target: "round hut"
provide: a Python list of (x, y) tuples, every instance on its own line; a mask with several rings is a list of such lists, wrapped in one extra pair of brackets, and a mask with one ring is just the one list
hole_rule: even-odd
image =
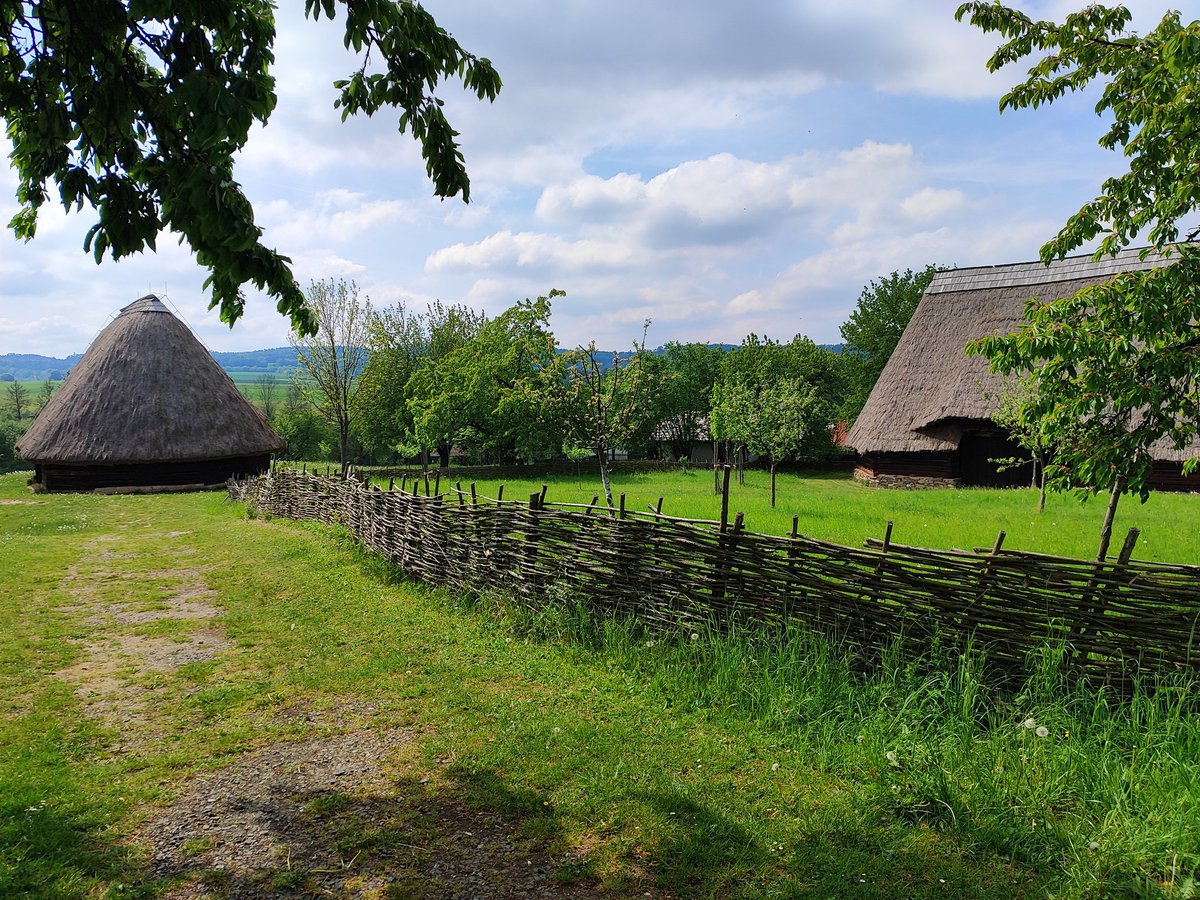
[(262, 413), (246, 399), (193, 333), (155, 295), (148, 295), (123, 308), (115, 319), (102, 331), (17, 444), (17, 452), (35, 467), (34, 487), (54, 491), (193, 489), (224, 484), (230, 477), (262, 472), (269, 466), (271, 454), (285, 447)]

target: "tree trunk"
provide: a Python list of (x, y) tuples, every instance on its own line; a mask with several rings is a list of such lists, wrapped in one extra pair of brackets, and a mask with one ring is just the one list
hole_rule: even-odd
[(348, 451), (348, 440), (349, 422), (343, 424), (339, 424), (339, 456), (341, 471), (341, 478), (346, 478), (349, 470)]
[(439, 457), (439, 468), (444, 469), (449, 468), (450, 458), (450, 453), (452, 448), (452, 444), (447, 442), (438, 444), (437, 449)]
[(1111, 539), (1113, 522), (1115, 517), (1115, 513), (1120, 496), (1124, 489), (1126, 483), (1124, 477), (1118, 477), (1113, 487), (1107, 507), (1100, 534), (1100, 544), (1095, 561), (1101, 562), (1105, 560)]
[(771, 508), (775, 508), (776, 504), (776, 462), (773, 455), (771, 459), (770, 470), (771, 483), (770, 494), (770, 502)]
[(714, 489), (714, 494), (720, 494), (719, 458), (718, 447), (718, 441), (714, 438), (712, 441), (713, 467)]
[(744, 487), (745, 479), (744, 469), (745, 461), (745, 444), (739, 444), (735, 452), (735, 457), (737, 465), (737, 476), (739, 485)]
[(602, 482), (607, 505), (611, 510), (614, 506), (607, 455), (606, 451), (596, 450), (596, 456), (599, 463)]
[(1044, 464), (1037, 463), (1038, 481), (1039, 490), (1038, 513), (1044, 512), (1046, 501), (1046, 476)]

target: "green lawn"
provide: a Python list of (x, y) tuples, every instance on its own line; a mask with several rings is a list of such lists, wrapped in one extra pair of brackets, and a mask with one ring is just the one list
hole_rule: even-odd
[[(971, 660), (890, 661), (871, 677), (856, 675), (834, 651), (817, 641), (699, 633), (675, 644), (621, 622), (591, 623), (578, 613), (585, 597), (534, 614), (496, 598), (471, 600), (399, 581), (333, 529), (249, 518), (220, 494), (138, 496), (30, 495), (16, 474), (0, 482), (0, 896), (159, 896), (170, 886), (149, 877), (139, 850), (126, 841), (138, 823), (181, 794), (190, 780), (276, 742), (356, 728), (412, 730), (413, 740), (380, 761), (405, 804), (381, 806), (390, 824), (367, 834), (334, 795), (309, 812), (345, 853), (348, 893), (357, 871), (392, 871), (399, 885), (388, 896), (419, 896), (423, 860), (454, 848), (461, 819), (436, 819), (436, 809), (486, 810), (513, 824), (518, 845), (548, 851), (564, 884), (596, 885), (618, 898), (660, 891), (679, 897), (850, 897), (1185, 896), (1200, 861), (1200, 722), (1192, 692), (1167, 690), (1127, 703), (1059, 684), (1050, 671), (1017, 695), (992, 695), (979, 685)], [(142, 692), (137, 716), (98, 718), (62, 677), (108, 639), (184, 640), (196, 628), (217, 628), (229, 645), (212, 660), (148, 672), (129, 664), (116, 678)], [(223, 614), (217, 621), (96, 621), (95, 608), (152, 611), (199, 578)], [(318, 893), (300, 857), (274, 879), (305, 896)], [(350, 723), (320, 713), (349, 707), (358, 711)]]
[[(779, 474), (776, 509), (769, 508), (769, 473), (750, 469), (744, 486), (731, 479), (730, 517), (742, 510), (748, 530), (778, 534), (790, 533), (793, 514), (799, 517), (800, 534), (845, 545), (860, 546), (867, 537), (883, 538), (888, 520), (894, 521), (893, 542), (935, 548), (993, 547), (999, 529), (1006, 531), (1005, 548), (1087, 558), (1095, 556), (1106, 496), (1082, 502), (1072, 494), (1050, 495), (1045, 513), (1037, 514), (1035, 490), (935, 489), (904, 491), (870, 487), (839, 473)], [(1145, 505), (1132, 496), (1121, 498), (1114, 529), (1115, 553), (1130, 526), (1142, 529), (1134, 558), (1162, 562), (1200, 564), (1200, 495), (1155, 493)], [(688, 472), (666, 472), (615, 476), (614, 493), (625, 492), (627, 508), (644, 511), (663, 497), (663, 513), (690, 518), (720, 518), (720, 497), (713, 492), (712, 470), (694, 469)], [(601, 489), (599, 478), (585, 464), (577, 477), (562, 476), (508, 481), (504, 484), (504, 499), (524, 499), (548, 482), (547, 501), (588, 503)], [(475, 487), (479, 494), (496, 498), (500, 483), (480, 480)], [(464, 472), (456, 478), (467, 490), (470, 476)]]

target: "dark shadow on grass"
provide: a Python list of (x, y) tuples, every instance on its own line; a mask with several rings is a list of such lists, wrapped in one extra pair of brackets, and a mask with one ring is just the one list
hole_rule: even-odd
[(802, 839), (794, 845), (763, 845), (742, 825), (691, 797), (666, 789), (637, 795), (658, 817), (649, 837), (647, 866), (661, 888), (678, 897), (765, 896), (816, 898), (840, 897), (869, 898), (935, 898), (964, 897), (1000, 900), (1039, 895), (1045, 890), (1033, 884), (1032, 875), (997, 859), (976, 859), (957, 844), (928, 831), (920, 832), (893, 826), (871, 809), (848, 808), (832, 817), (829, 812), (794, 808), (788, 814), (802, 821)]
[[(92, 882), (127, 883), (137, 881), (137, 868), (127, 848), (113, 844), (103, 837), (104, 823), (98, 811), (85, 808), (73, 815), (61, 812), (19, 790), (0, 806), (0, 896), (85, 896)], [(126, 896), (140, 896), (135, 891)]]

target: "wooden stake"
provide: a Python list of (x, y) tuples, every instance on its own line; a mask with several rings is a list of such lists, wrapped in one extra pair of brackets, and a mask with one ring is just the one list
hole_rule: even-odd
[(720, 530), (723, 534), (728, 529), (729, 500), (729, 484), (731, 467), (726, 464), (723, 468), (721, 491), (722, 496), (720, 522)]

